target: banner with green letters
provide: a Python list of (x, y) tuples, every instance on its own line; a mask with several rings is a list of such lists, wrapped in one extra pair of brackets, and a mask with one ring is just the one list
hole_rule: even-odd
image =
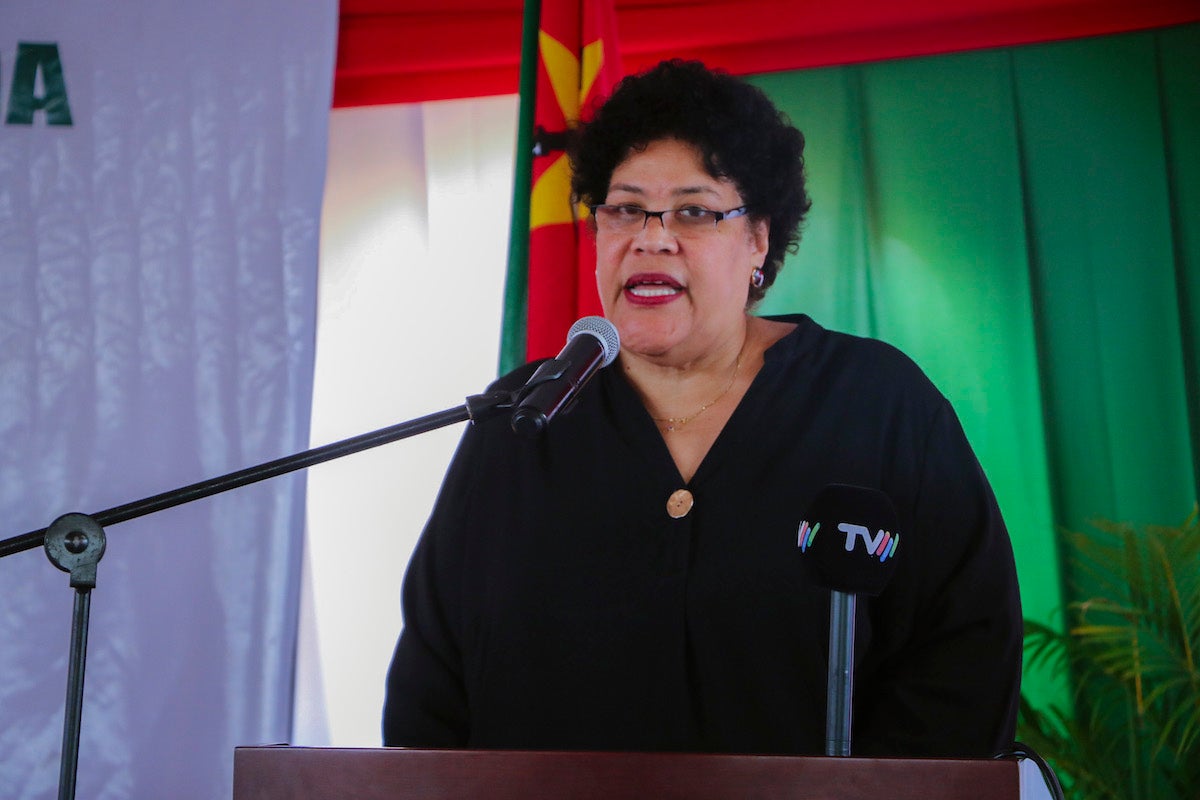
[[(66, 512), (93, 513), (305, 449), (308, 445), (319, 225), (337, 21), (337, 0), (175, 3), (146, 0), (5, 0), (0, 5), (0, 540), (46, 527)], [(303, 476), (292, 476), (112, 527), (93, 593), (76, 796), (91, 798), (215, 798), (229, 795), (235, 745), (287, 739), (290, 729), (303, 512)], [(55, 797), (62, 745), (73, 590), (39, 548), (0, 558), (0, 795), (9, 800)]]

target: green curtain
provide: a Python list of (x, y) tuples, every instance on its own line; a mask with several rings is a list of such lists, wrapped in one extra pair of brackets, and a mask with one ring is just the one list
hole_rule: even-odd
[[(1142, 523), (1179, 524), (1197, 503), (1200, 458), (1200, 25), (1039, 45), (753, 77), (806, 134), (808, 172), (814, 204), (801, 244), (758, 311), (764, 314), (803, 310), (825, 326), (890, 341), (915, 358), (953, 403), (999, 498), (1014, 542), (1026, 616), (1054, 624), (1071, 577), (1064, 575), (1058, 533), (1101, 518)], [(1065, 678), (1026, 671), (1024, 684), (1031, 701), (1065, 704)]]

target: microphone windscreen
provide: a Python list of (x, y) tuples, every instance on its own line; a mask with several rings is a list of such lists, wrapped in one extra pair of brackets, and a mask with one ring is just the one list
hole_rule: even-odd
[(886, 585), (894, 568), (900, 538), (897, 513), (889, 497), (881, 491), (853, 485), (829, 484), (818, 493), (798, 529), (797, 544), (805, 569), (818, 585), (844, 593), (878, 595)]
[(594, 336), (600, 341), (604, 352), (602, 367), (607, 367), (615, 360), (620, 350), (620, 341), (618, 331), (610, 321), (600, 316), (587, 316), (579, 319), (570, 327), (567, 338), (568, 342), (578, 334), (588, 334)]

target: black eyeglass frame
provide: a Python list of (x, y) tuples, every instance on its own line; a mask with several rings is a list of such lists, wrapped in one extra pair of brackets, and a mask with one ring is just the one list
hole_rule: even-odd
[(643, 225), (640, 231), (645, 229), (651, 216), (657, 218), (665, 230), (671, 230), (666, 226), (665, 215), (670, 214), (674, 215), (681, 211), (700, 211), (712, 216), (714, 229), (720, 221), (744, 216), (750, 213), (749, 205), (743, 205), (724, 211), (717, 211), (697, 206), (685, 206), (681, 208), (652, 211), (628, 204), (595, 204), (588, 207), (593, 219), (597, 219), (596, 209), (621, 209), (640, 212), (643, 216)]

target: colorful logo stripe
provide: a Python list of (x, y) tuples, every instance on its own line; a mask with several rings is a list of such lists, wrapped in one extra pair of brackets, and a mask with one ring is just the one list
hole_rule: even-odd
[(799, 528), (797, 543), (802, 553), (811, 545), (820, 527), (820, 522), (810, 528), (808, 521), (802, 521)]
[(881, 545), (880, 552), (880, 562), (883, 563), (895, 553), (901, 536), (897, 533), (893, 538), (889, 533), (887, 538), (890, 539), (890, 544), (886, 541)]

